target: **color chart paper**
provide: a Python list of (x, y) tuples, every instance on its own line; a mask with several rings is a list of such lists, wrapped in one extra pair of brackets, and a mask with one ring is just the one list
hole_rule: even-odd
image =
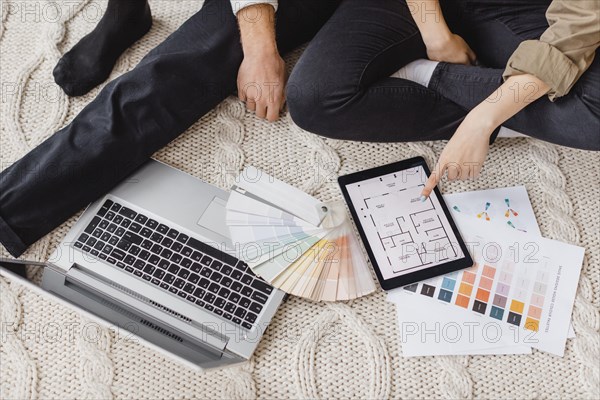
[(410, 302), (407, 302), (405, 297), (398, 293), (404, 289), (400, 288), (388, 292), (387, 300), (395, 304), (397, 311), (402, 355), (406, 357), (444, 355), (478, 355), (531, 354), (531, 346), (525, 343), (525, 337), (507, 324), (500, 322), (488, 321), (474, 315), (466, 310), (456, 308), (452, 310), (445, 306), (434, 303), (424, 296), (410, 296)]
[(517, 230), (489, 229), (467, 217), (457, 217), (455, 220), (476, 263), (472, 268), (456, 272), (407, 286), (398, 294), (409, 304), (413, 296), (421, 296), (446, 307), (459, 307), (489, 321), (502, 322), (518, 328), (532, 347), (562, 356), (569, 330), (572, 309), (584, 253), (583, 248), (539, 237)]

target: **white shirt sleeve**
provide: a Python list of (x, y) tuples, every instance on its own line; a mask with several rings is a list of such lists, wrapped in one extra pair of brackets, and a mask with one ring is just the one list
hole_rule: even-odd
[(269, 4), (273, 7), (275, 11), (277, 11), (278, 5), (278, 0), (230, 0), (232, 7), (232, 9), (235, 15), (242, 9), (252, 5), (259, 4)]

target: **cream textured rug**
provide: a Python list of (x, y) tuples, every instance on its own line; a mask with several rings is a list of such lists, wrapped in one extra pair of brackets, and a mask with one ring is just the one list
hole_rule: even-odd
[[(478, 356), (402, 358), (393, 306), (387, 303), (383, 291), (356, 301), (334, 304), (313, 303), (292, 297), (279, 311), (253, 359), (245, 365), (224, 370), (200, 373), (187, 369), (131, 340), (122, 332), (107, 331), (9, 281), (0, 278), (2, 335), (0, 343), (0, 399), (211, 398), (512, 398), (600, 398), (599, 346), (600, 240), (600, 154), (568, 149), (529, 139), (500, 139), (492, 148), (483, 177), (476, 182), (443, 184), (443, 192), (449, 192), (518, 185), (526, 185), (544, 236), (584, 246), (587, 250), (572, 320), (578, 338), (569, 341), (564, 359), (535, 351), (529, 356)], [(273, 125), (255, 119), (235, 98), (230, 98), (154, 157), (223, 188), (229, 187), (234, 175), (246, 165), (253, 164), (325, 200), (340, 198), (335, 176), (420, 154), (433, 164), (444, 143), (374, 144), (335, 141), (321, 138), (298, 129), (287, 117)], [(68, 99), (52, 81), (51, 71), (59, 57), (96, 24), (105, 5), (102, 1), (69, 0), (57, 2), (4, 0), (0, 32), (1, 88), (0, 169), (9, 165), (69, 121), (98, 93), (97, 89), (83, 98)], [(111, 78), (133, 68), (140, 59), (202, 5), (199, 1), (151, 0), (155, 20), (151, 32), (121, 58)], [(24, 257), (44, 260), (75, 221), (75, 217), (35, 245)], [(300, 52), (288, 56), (290, 67)]]

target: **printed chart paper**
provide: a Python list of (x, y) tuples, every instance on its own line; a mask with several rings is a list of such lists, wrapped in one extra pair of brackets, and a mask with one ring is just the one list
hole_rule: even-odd
[(465, 310), (433, 303), (424, 296), (410, 296), (409, 301), (399, 293), (403, 289), (399, 288), (388, 292), (388, 300), (396, 305), (402, 352), (404, 357), (443, 355), (478, 355), (501, 354), (531, 354), (531, 346), (527, 343), (527, 337), (520, 332), (517, 328), (501, 322), (485, 321)]
[(458, 215), (466, 215), (471, 216), (481, 223), (502, 225), (514, 229), (525, 231), (541, 237), (541, 234), (526, 189), (522, 186), (517, 187), (499, 188), (459, 193), (447, 194), (443, 196), (453, 216)]
[(456, 222), (476, 263), (472, 268), (456, 272), (407, 286), (397, 295), (405, 299), (399, 301), (410, 303), (412, 296), (423, 296), (446, 306), (460, 308), (489, 321), (503, 322), (520, 328), (523, 334), (528, 336), (528, 344), (536, 348), (562, 357), (569, 332), (572, 309), (584, 253), (583, 248), (539, 237), (517, 230), (489, 229), (467, 217), (456, 217)]
[[(465, 309), (431, 301), (426, 297), (412, 296), (408, 304), (405, 297), (396, 295), (402, 288), (388, 292), (388, 300), (396, 306), (402, 345), (403, 356), (454, 355), (468, 354), (472, 355), (489, 354), (525, 354), (531, 352), (531, 347), (526, 342), (526, 336), (514, 331), (515, 326), (487, 321), (482, 323), (481, 318)], [(443, 196), (452, 214), (459, 213), (466, 215), (490, 228), (511, 230), (518, 226), (529, 233), (537, 236), (541, 235), (526, 189), (522, 186), (459, 193), (445, 194)], [(457, 323), (460, 328), (461, 335), (457, 341), (454, 337), (445, 337), (444, 326), (450, 331)], [(486, 203), (490, 203), (488, 216), (489, 220), (482, 215), (477, 219), (479, 209), (484, 210)], [(503, 207), (508, 198), (514, 212), (510, 212), (508, 217)], [(495, 329), (501, 329), (502, 335), (498, 338), (494, 337)], [(576, 337), (570, 325), (568, 338)], [(519, 219), (513, 226), (506, 221)], [(437, 334), (427, 334), (428, 329)]]

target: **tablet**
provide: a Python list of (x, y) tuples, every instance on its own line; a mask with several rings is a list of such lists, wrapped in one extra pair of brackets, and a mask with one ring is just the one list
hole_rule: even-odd
[(395, 163), (339, 177), (338, 182), (363, 241), (372, 265), (383, 289), (388, 290), (472, 266), (473, 262), (437, 187), (424, 202), (419, 198), (430, 173), (425, 161), (421, 156)]

